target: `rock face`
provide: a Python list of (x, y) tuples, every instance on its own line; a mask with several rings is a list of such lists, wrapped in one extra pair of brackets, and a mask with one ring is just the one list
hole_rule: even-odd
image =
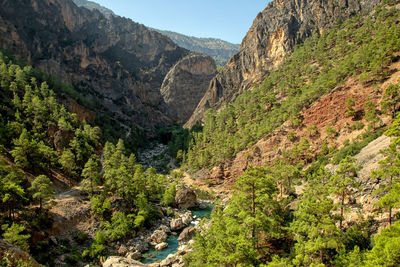
[(74, 85), (76, 89), (88, 99), (98, 103), (95, 108), (97, 113), (113, 111), (113, 119), (117, 119), (121, 127), (128, 128), (134, 124), (149, 129), (155, 125), (164, 125), (175, 123), (169, 115), (169, 110), (163, 99), (160, 89), (165, 77), (172, 67), (183, 58), (189, 55), (189, 51), (179, 47), (168, 38), (162, 35), (128, 19), (111, 15), (108, 19), (100, 12), (95, 9), (79, 8), (70, 0), (4, 0), (1, 5), (0, 14), (0, 47), (9, 50), (19, 58), (47, 73), (57, 76), (65, 83)]
[(301, 43), (314, 33), (319, 33), (336, 22), (340, 19), (345, 19), (355, 14), (369, 10), (380, 2), (379, 0), (275, 0), (267, 6), (265, 10), (258, 14), (247, 34), (242, 42), (240, 51), (234, 55), (218, 75), (212, 80), (206, 93), (186, 125), (190, 127), (203, 118), (206, 110), (211, 107), (219, 108), (222, 102), (233, 102), (241, 92), (252, 87), (254, 83), (260, 82), (268, 71), (282, 62), (286, 54), (291, 52), (297, 44)]
[(211, 57), (197, 54), (192, 54), (179, 61), (167, 74), (163, 82), (160, 90), (164, 100), (169, 109), (171, 118), (179, 123), (185, 123), (190, 117), (207, 90), (210, 81), (217, 73), (216, 65)]

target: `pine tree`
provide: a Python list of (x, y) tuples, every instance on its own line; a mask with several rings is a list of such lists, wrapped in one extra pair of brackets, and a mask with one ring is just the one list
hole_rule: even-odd
[(83, 186), (84, 190), (90, 190), (91, 197), (92, 196), (93, 196), (95, 189), (96, 186), (100, 184), (100, 173), (99, 160), (97, 155), (93, 155), (86, 163), (82, 172), (82, 176), (85, 178), (81, 183)]
[(2, 230), (4, 231), (3, 238), (10, 243), (18, 247), (27, 252), (29, 251), (29, 247), (28, 240), (31, 236), (28, 234), (23, 234), (21, 233), (25, 231), (25, 226), (16, 223), (12, 223), (12, 224), (9, 228), (7, 224), (2, 226)]
[(398, 110), (398, 105), (400, 102), (400, 86), (391, 84), (387, 88), (383, 97), (383, 100), (381, 104), (383, 110), (391, 113), (392, 114), (392, 118), (395, 118), (397, 110)]
[(340, 231), (335, 224), (337, 218), (332, 214), (335, 207), (333, 202), (329, 197), (326, 187), (325, 181), (329, 176), (324, 170), (320, 170), (319, 175), (310, 180), (303, 193), (297, 203), (294, 213), (294, 219), (290, 227), (291, 232), (292, 232), (297, 243), (295, 245), (296, 256), (293, 262), (296, 266), (307, 266), (311, 264), (330, 262), (328, 252), (332, 249), (337, 249), (341, 247)]
[(392, 143), (387, 149), (382, 152), (386, 157), (385, 159), (379, 162), (380, 166), (380, 169), (372, 172), (373, 177), (376, 177), (380, 179), (379, 187), (373, 193), (379, 196), (380, 200), (375, 205), (388, 211), (388, 219), (390, 226), (392, 223), (392, 211), (396, 206), (400, 206), (400, 191), (398, 190), (400, 185), (400, 153), (395, 144)]
[(49, 178), (45, 175), (38, 175), (34, 180), (31, 185), (30, 190), (34, 192), (35, 193), (31, 196), (35, 199), (39, 199), (39, 209), (41, 212), (43, 204), (44, 203), (54, 198), (55, 192), (51, 189), (52, 183)]
[(76, 164), (75, 157), (74, 153), (69, 149), (67, 149), (63, 151), (59, 160), (59, 162), (61, 165), (63, 169), (68, 175), (72, 177), (72, 178), (76, 176), (76, 171), (78, 168)]
[(332, 176), (331, 182), (330, 183), (331, 193), (340, 198), (340, 229), (342, 229), (343, 218), (345, 205), (345, 198), (349, 196), (353, 190), (359, 186), (359, 184), (356, 179), (358, 168), (354, 164), (356, 160), (352, 157), (348, 156), (339, 163), (339, 168), (336, 172), (336, 175)]

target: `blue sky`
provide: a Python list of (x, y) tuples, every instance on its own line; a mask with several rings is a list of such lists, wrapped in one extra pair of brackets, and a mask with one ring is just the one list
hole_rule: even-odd
[(187, 35), (199, 37), (210, 37), (219, 38), (234, 43), (240, 43), (250, 27), (257, 14), (265, 8), (270, 0), (92, 0), (112, 10), (118, 15), (123, 16), (150, 27), (178, 32)]

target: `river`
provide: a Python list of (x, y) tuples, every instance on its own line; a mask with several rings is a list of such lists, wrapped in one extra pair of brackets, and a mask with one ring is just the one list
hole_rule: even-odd
[[(174, 236), (175, 235), (170, 235), (167, 240), (168, 246), (167, 248), (161, 251), (158, 251), (153, 248), (152, 248), (147, 252), (142, 255), (143, 258), (142, 258), (141, 262), (145, 264), (150, 264), (159, 261), (161, 261), (168, 257), (168, 255), (176, 253), (179, 246), (178, 237), (181, 231), (180, 231)], [(208, 204), (206, 209), (200, 209), (192, 210), (192, 216), (196, 219), (192, 222), (192, 226), (200, 222), (198, 221), (204, 218), (209, 218), (210, 215), (214, 206)]]

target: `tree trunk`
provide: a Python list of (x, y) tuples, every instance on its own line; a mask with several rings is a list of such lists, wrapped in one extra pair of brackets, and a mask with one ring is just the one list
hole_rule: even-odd
[(91, 196), (93, 196), (94, 192), (93, 185), (93, 181), (91, 181), (90, 185), (91, 183)]
[(390, 207), (389, 210), (389, 223), (391, 227), (392, 224), (392, 207)]
[[(253, 180), (252, 187), (252, 216), (255, 221), (255, 185)], [(255, 241), (255, 225), (253, 222), (252, 231), (252, 237)], [(256, 242), (253, 243), (255, 243), (254, 245), (255, 249), (257, 247)]]
[(342, 193), (341, 206), (341, 212), (340, 225), (340, 229), (342, 229), (343, 217), (344, 207), (344, 203), (345, 195), (346, 194)]

